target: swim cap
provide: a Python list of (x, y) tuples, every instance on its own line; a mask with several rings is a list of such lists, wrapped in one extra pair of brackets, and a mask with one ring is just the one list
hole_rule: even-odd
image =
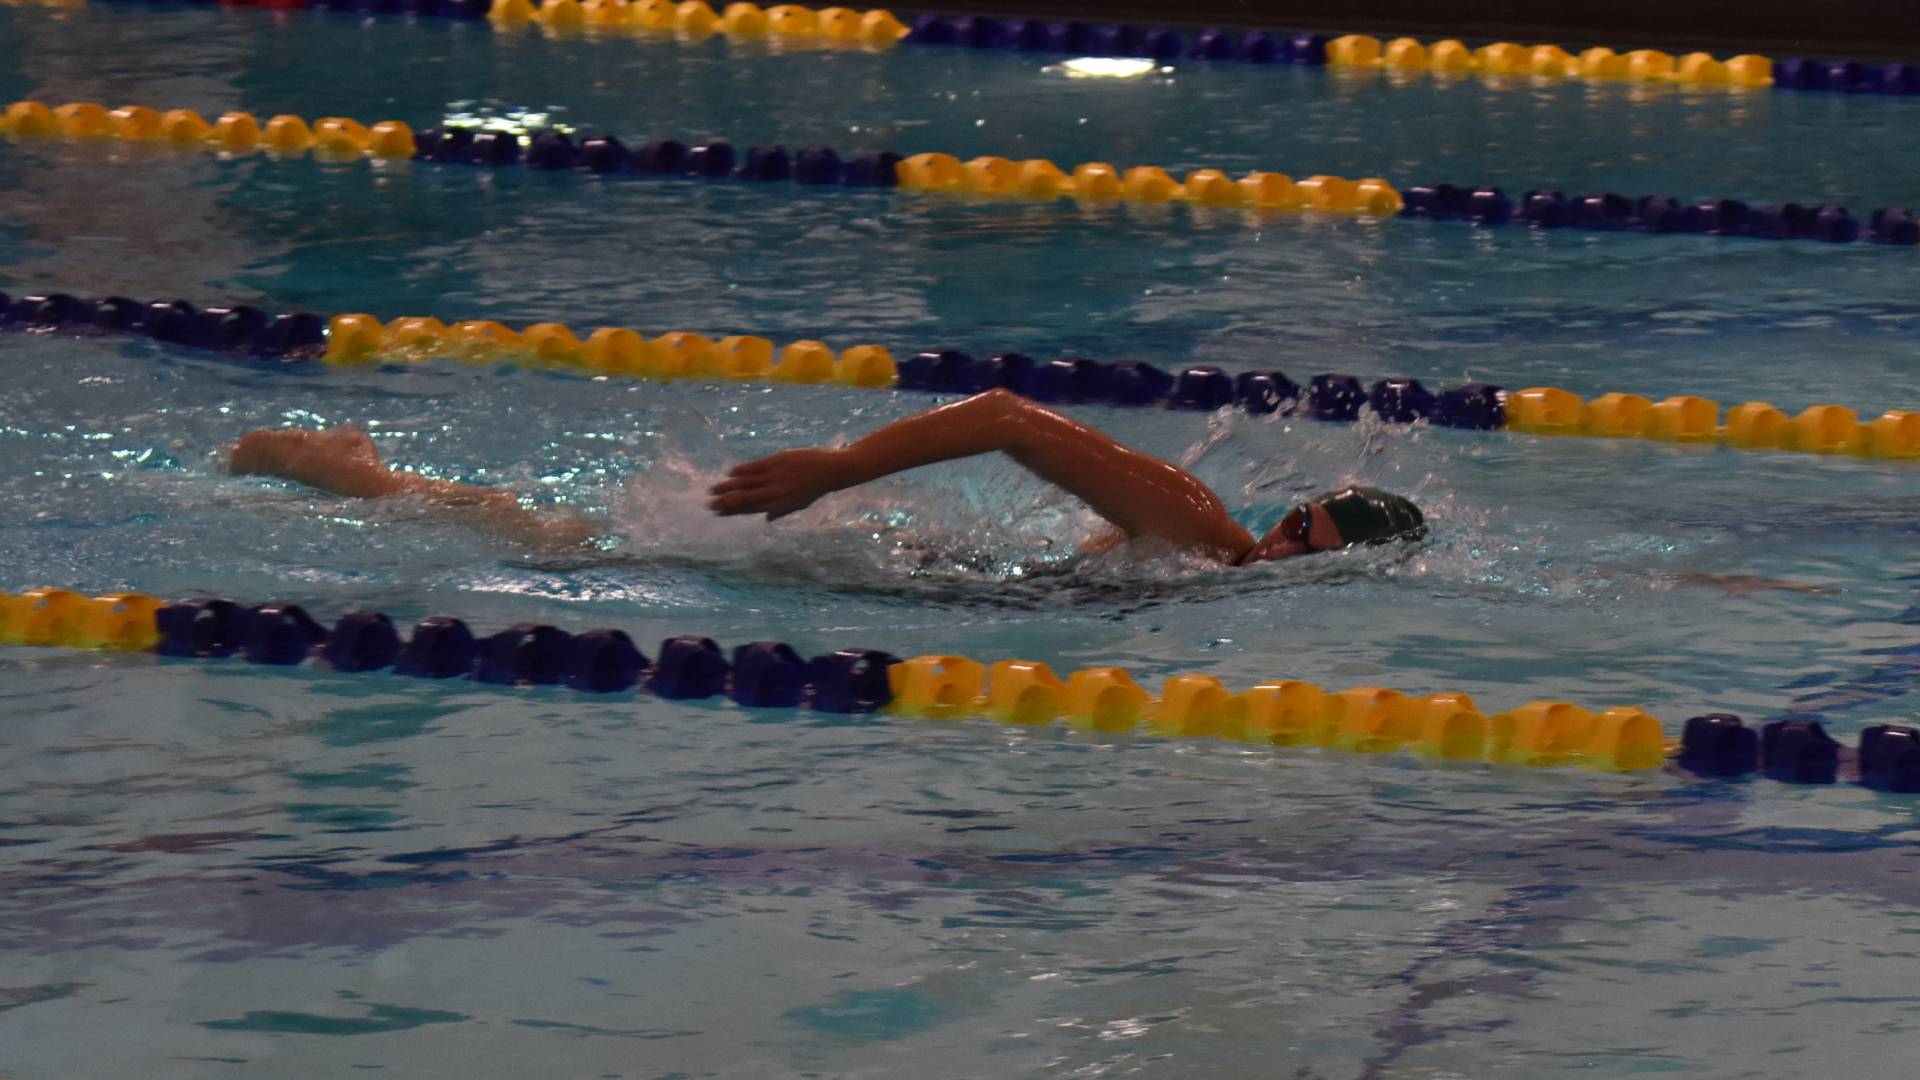
[(1321, 505), (1333, 520), (1345, 544), (1377, 544), (1400, 539), (1421, 539), (1426, 533), (1423, 514), (1406, 498), (1371, 487), (1356, 485), (1322, 494), (1311, 500)]

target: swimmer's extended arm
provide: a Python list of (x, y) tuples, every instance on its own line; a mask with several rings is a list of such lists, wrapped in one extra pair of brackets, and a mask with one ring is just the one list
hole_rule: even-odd
[(1154, 537), (1232, 561), (1252, 547), (1253, 537), (1228, 515), (1217, 496), (1201, 481), (1175, 465), (1124, 446), (1100, 432), (1004, 390), (995, 390), (890, 423), (844, 448), (793, 450), (737, 466), (712, 491), (711, 509), (722, 515), (764, 513), (771, 520), (804, 508), (823, 495), (917, 466), (1001, 450), (1027, 469), (1076, 496), (1130, 537)]
[(1752, 575), (1736, 574), (1684, 573), (1666, 579), (1677, 585), (1716, 587), (1731, 595), (1743, 595), (1765, 591), (1785, 591), (1815, 595), (1834, 595), (1840, 591), (1835, 588), (1798, 583)]
[(381, 462), (369, 437), (354, 428), (338, 428), (325, 431), (293, 430), (253, 431), (236, 442), (229, 455), (230, 468), (237, 474), (259, 474), (279, 477), (327, 492), (357, 498), (411, 495), (435, 504), (470, 511), (479, 524), (514, 541), (541, 547), (573, 547), (585, 542), (593, 534), (590, 525), (576, 518), (555, 519), (525, 510), (511, 493), (391, 470)]

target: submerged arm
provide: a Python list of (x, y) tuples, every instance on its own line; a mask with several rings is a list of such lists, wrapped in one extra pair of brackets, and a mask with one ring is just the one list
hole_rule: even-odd
[(1124, 446), (1100, 432), (1004, 390), (995, 390), (890, 423), (844, 448), (789, 451), (737, 466), (712, 491), (711, 509), (723, 515), (765, 513), (770, 520), (803, 508), (823, 495), (918, 466), (996, 451), (1005, 452), (1023, 467), (1076, 496), (1129, 537), (1155, 537), (1232, 560), (1252, 546), (1252, 536), (1228, 515), (1217, 496), (1198, 479), (1175, 465)]
[(1666, 579), (1675, 585), (1716, 587), (1731, 595), (1743, 595), (1757, 592), (1775, 590), (1817, 595), (1832, 595), (1838, 593), (1838, 589), (1751, 575), (1738, 574), (1682, 573)]
[(510, 492), (393, 471), (382, 463), (369, 437), (355, 428), (339, 428), (322, 431), (299, 430), (255, 431), (241, 438), (231, 449), (229, 461), (233, 473), (271, 475), (335, 494), (358, 498), (412, 495), (436, 505), (462, 510), (477, 524), (512, 541), (535, 546), (561, 548), (579, 546), (592, 536), (591, 526), (577, 518), (551, 518), (524, 509)]

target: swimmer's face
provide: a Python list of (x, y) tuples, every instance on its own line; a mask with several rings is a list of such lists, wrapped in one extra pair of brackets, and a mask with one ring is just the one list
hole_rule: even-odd
[(1338, 549), (1345, 546), (1345, 541), (1333, 519), (1321, 504), (1307, 501), (1290, 510), (1275, 527), (1259, 540), (1242, 560), (1242, 565), (1263, 561)]

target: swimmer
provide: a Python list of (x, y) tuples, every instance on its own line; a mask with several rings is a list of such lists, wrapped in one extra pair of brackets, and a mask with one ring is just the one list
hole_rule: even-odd
[[(770, 522), (803, 509), (825, 495), (914, 467), (997, 451), (1085, 502), (1111, 526), (1080, 549), (1099, 554), (1136, 540), (1234, 565), (1425, 536), (1422, 513), (1406, 498), (1355, 485), (1314, 497), (1292, 508), (1265, 537), (1256, 538), (1228, 514), (1220, 498), (1199, 479), (1169, 462), (1123, 446), (1109, 436), (1005, 390), (993, 390), (892, 422), (844, 447), (789, 450), (736, 466), (711, 491), (710, 509), (723, 516), (763, 514)], [(411, 496), (473, 513), (479, 522), (520, 543), (552, 549), (584, 544), (595, 530), (580, 518), (552, 518), (522, 508), (511, 493), (393, 471), (381, 462), (370, 438), (355, 428), (255, 431), (235, 443), (228, 462), (235, 474), (266, 474), (349, 497)]]
[[(1087, 554), (1104, 553), (1131, 542), (1189, 553), (1235, 566), (1351, 547), (1421, 539), (1427, 531), (1421, 511), (1405, 498), (1359, 485), (1336, 489), (1298, 503), (1266, 535), (1257, 539), (1229, 515), (1218, 496), (1196, 477), (1169, 462), (1126, 447), (1102, 433), (1008, 391), (996, 389), (895, 421), (843, 447), (797, 448), (738, 465), (710, 490), (709, 508), (721, 516), (762, 514), (770, 521), (798, 512), (825, 495), (914, 467), (997, 451), (1084, 501), (1111, 526), (1078, 549)], [(585, 519), (531, 512), (509, 492), (393, 471), (382, 463), (370, 438), (356, 428), (255, 430), (231, 448), (229, 463), (233, 473), (271, 475), (349, 497), (412, 496), (471, 515), (473, 522), (522, 545), (552, 550), (581, 547), (599, 531)], [(1828, 594), (1831, 589), (1745, 575), (1693, 573), (1655, 579), (1667, 585), (1711, 586), (1736, 594), (1773, 590)]]
[[(1081, 553), (1100, 554), (1139, 540), (1236, 566), (1357, 546), (1421, 540), (1427, 531), (1422, 512), (1405, 497), (1354, 484), (1316, 495), (1296, 505), (1260, 539), (1231, 517), (1217, 495), (1193, 474), (1165, 460), (1125, 447), (1107, 435), (1001, 388), (892, 422), (844, 447), (789, 450), (733, 467), (711, 490), (709, 508), (721, 516), (762, 513), (771, 521), (805, 508), (826, 494), (918, 466), (1000, 450), (1036, 475), (1080, 498), (1112, 526), (1080, 547)], [(1767, 590), (1825, 593), (1833, 590), (1747, 575), (1693, 573), (1663, 579), (1673, 585), (1715, 586), (1735, 595)]]
[(1039, 477), (1080, 498), (1111, 526), (1080, 549), (1099, 554), (1133, 541), (1146, 541), (1234, 566), (1368, 544), (1420, 539), (1426, 531), (1422, 513), (1404, 497), (1356, 485), (1314, 496), (1291, 509), (1271, 531), (1258, 539), (1229, 515), (1219, 497), (1199, 479), (1174, 464), (1124, 446), (1107, 435), (1006, 390), (995, 389), (890, 423), (844, 447), (789, 450), (733, 467), (711, 490), (710, 509), (723, 516), (762, 513), (771, 521), (807, 507), (822, 496), (917, 466), (999, 451)]

